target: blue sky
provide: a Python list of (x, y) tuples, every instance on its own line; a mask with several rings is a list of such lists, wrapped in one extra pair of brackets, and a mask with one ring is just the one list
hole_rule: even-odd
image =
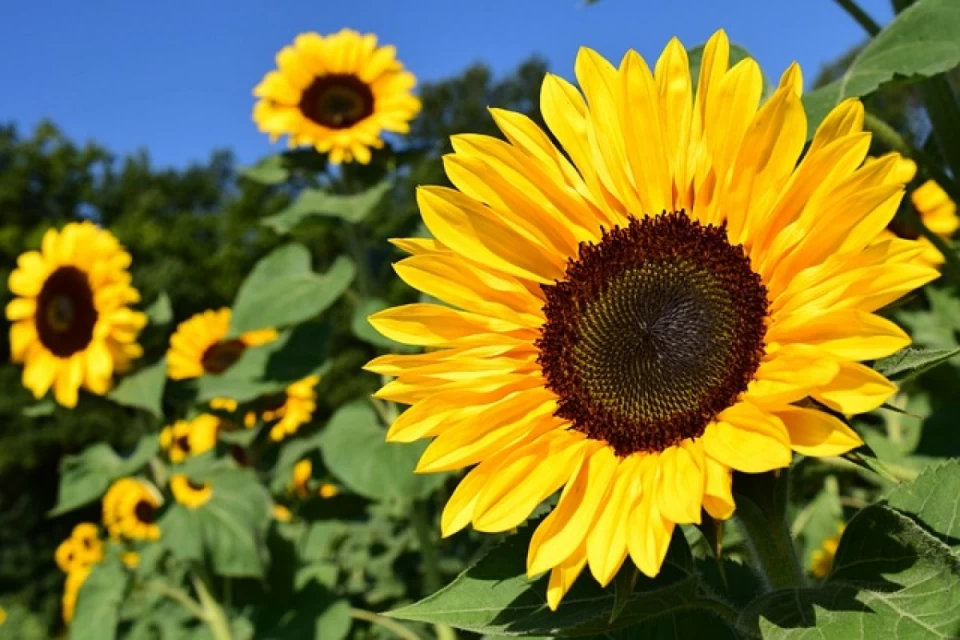
[[(122, 154), (146, 147), (158, 167), (205, 159), (213, 148), (232, 147), (243, 164), (275, 150), (251, 123), (252, 88), (272, 66), (274, 53), (301, 31), (332, 32), (344, 26), (377, 33), (382, 42), (396, 44), (400, 58), (423, 81), (437, 80), (456, 74), (472, 62), (482, 61), (504, 74), (533, 52), (545, 56), (553, 71), (570, 79), (577, 47), (585, 44), (618, 61), (626, 49), (635, 48), (652, 62), (670, 37), (677, 35), (688, 47), (703, 41), (717, 28), (724, 27), (733, 41), (746, 47), (774, 80), (792, 60), (800, 61), (809, 83), (821, 66), (860, 40), (864, 34), (832, 0), (603, 0), (590, 7), (577, 0), (296, 0), (166, 0), (159, 2), (49, 0), (5, 3), (0, 16), (0, 57), (5, 87), (0, 94), (0, 122), (12, 121), (29, 130), (40, 120), (49, 117), (77, 141), (93, 139)], [(892, 17), (889, 0), (861, 0), (861, 5), (883, 24)]]

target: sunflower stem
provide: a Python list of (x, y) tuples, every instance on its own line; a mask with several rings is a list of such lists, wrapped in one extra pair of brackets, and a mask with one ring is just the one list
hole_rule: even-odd
[(853, 0), (834, 0), (842, 8), (871, 36), (875, 36), (882, 30), (877, 22)]
[[(937, 162), (926, 153), (912, 145), (892, 127), (881, 119), (869, 113), (865, 113), (864, 127), (873, 133), (876, 138), (890, 148), (915, 161), (926, 175), (938, 183), (955, 202), (960, 202), (960, 186), (942, 170)], [(960, 255), (943, 239), (928, 228), (909, 202), (904, 208), (904, 215), (909, 225), (930, 242), (945, 258), (944, 270), (955, 283), (960, 285)]]
[(403, 625), (385, 616), (365, 610), (354, 608), (350, 610), (350, 616), (355, 619), (364, 621), (381, 627), (391, 632), (398, 637), (404, 640), (423, 640), (420, 636)]
[(230, 624), (223, 609), (210, 592), (204, 580), (195, 574), (191, 576), (193, 585), (204, 612), (204, 620), (209, 628), (214, 640), (234, 640)]
[(195, 617), (201, 620), (205, 619), (206, 613), (202, 606), (181, 589), (160, 581), (150, 581), (143, 583), (143, 587), (148, 590), (151, 590), (176, 602), (189, 612)]
[(735, 474), (736, 514), (757, 568), (771, 590), (803, 585), (803, 575), (786, 520), (789, 489), (789, 469), (783, 469), (760, 474)]

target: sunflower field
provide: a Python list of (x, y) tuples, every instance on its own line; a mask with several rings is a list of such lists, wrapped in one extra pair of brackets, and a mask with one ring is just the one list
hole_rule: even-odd
[(446, 81), (420, 84), (396, 47), (353, 29), (292, 34), (251, 94), (252, 126), (287, 148), (239, 169), (228, 151), (185, 169), (156, 170), (145, 154), (118, 157), (94, 143), (74, 144), (50, 122), (25, 135), (12, 126), (0, 128), (0, 250), (9, 361), (0, 370), (0, 639), (151, 640), (434, 640), (524, 638), (960, 638), (960, 244), (960, 1), (894, 0), (894, 19), (879, 25), (853, 0), (836, 1), (864, 31), (864, 43), (808, 81), (799, 66), (764, 70), (732, 34), (719, 29), (703, 44), (670, 40), (652, 60), (632, 50), (610, 61), (584, 43), (571, 69), (554, 69), (533, 57), (500, 79), (479, 64)]

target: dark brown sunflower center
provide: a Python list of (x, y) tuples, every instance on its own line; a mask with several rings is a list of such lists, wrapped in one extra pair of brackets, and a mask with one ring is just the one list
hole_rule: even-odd
[(136, 519), (140, 522), (149, 524), (153, 522), (156, 514), (156, 508), (153, 504), (146, 500), (139, 500), (134, 507), (133, 512)]
[(206, 349), (201, 358), (201, 363), (206, 373), (221, 374), (234, 364), (242, 355), (246, 349), (245, 343), (240, 340), (230, 340), (215, 343)]
[(578, 259), (569, 261), (563, 281), (544, 286), (546, 321), (537, 345), (547, 385), (559, 398), (557, 415), (591, 438), (606, 441), (620, 457), (636, 452), (659, 452), (685, 439), (700, 437), (708, 423), (745, 391), (764, 353), (765, 320), (768, 308), (767, 291), (741, 247), (728, 244), (725, 228), (699, 224), (681, 211), (641, 219), (631, 218), (628, 227), (605, 231), (599, 243), (581, 243)]
[(98, 315), (95, 307), (93, 292), (85, 273), (74, 267), (60, 267), (48, 277), (38, 296), (36, 322), (39, 339), (46, 348), (56, 356), (64, 358), (84, 349), (91, 342)]
[(207, 487), (206, 483), (198, 483), (188, 478), (187, 480), (187, 484), (189, 488), (196, 492), (204, 491)]
[(374, 96), (369, 85), (356, 76), (349, 74), (331, 74), (317, 77), (309, 87), (303, 92), (299, 106), (304, 116), (322, 126), (333, 129), (341, 129), (348, 128), (371, 115), (374, 111)]
[(177, 437), (175, 443), (176, 448), (186, 453), (190, 452), (190, 441), (188, 435), (182, 435)]

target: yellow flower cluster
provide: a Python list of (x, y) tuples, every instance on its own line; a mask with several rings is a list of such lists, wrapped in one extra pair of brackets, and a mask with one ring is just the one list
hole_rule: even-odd
[(133, 540), (157, 540), (160, 536), (160, 529), (155, 523), (157, 511), (163, 504), (161, 495), (153, 485), (139, 478), (126, 477), (118, 480), (110, 487), (103, 499), (103, 522), (110, 536), (115, 539), (122, 538)]
[(218, 431), (221, 427), (221, 419), (213, 414), (202, 414), (191, 420), (180, 420), (162, 430), (160, 436), (160, 445), (166, 452), (171, 462), (180, 463), (189, 457), (201, 454), (215, 447), (217, 442)]
[(80, 589), (90, 573), (91, 567), (102, 560), (104, 555), (104, 547), (99, 535), (98, 527), (92, 523), (82, 523), (75, 526), (70, 537), (62, 542), (55, 551), (55, 559), (60, 569), (67, 575), (62, 599), (62, 615), (64, 620), (68, 625), (72, 620), (78, 595)]

